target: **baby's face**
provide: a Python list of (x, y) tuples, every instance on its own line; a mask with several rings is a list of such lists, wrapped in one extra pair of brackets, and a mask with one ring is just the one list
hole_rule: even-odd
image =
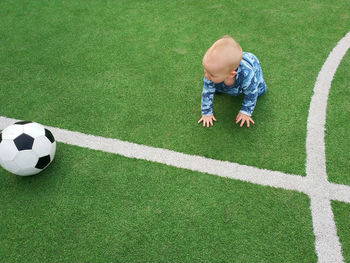
[(207, 79), (215, 83), (220, 83), (224, 81), (228, 76), (227, 74), (219, 73), (212, 73), (208, 72), (204, 67), (204, 74)]
[(222, 68), (219, 64), (215, 63), (208, 63), (205, 61), (202, 62), (202, 63), (204, 70), (204, 74), (207, 79), (215, 83), (220, 83), (224, 81), (225, 79), (230, 77), (229, 71), (228, 73), (227, 70), (223, 69)]

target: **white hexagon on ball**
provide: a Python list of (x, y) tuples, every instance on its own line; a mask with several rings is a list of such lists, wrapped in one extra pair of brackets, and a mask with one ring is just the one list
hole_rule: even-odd
[(19, 168), (17, 164), (16, 164), (14, 160), (10, 160), (12, 161), (6, 161), (1, 164), (4, 169), (12, 173), (17, 174), (20, 170), (20, 166)]
[(41, 136), (45, 136), (45, 129), (42, 125), (32, 122), (34, 123), (28, 123), (23, 126), (23, 132), (28, 135), (34, 138), (40, 137)]
[(5, 140), (12, 140), (14, 139), (23, 133), (23, 125), (19, 125), (15, 124), (8, 127), (2, 131), (2, 139)]
[(31, 150), (25, 150), (23, 151), (19, 151), (16, 156), (14, 160), (14, 161), (18, 166), (21, 169), (27, 169), (35, 167), (39, 159), (38, 155), (34, 152)]
[(6, 170), (12, 173), (23, 176), (37, 174), (46, 168), (52, 161), (55, 155), (56, 147), (56, 142), (51, 132), (40, 124), (32, 122), (22, 121), (9, 126), (0, 133), (0, 165)]
[(52, 148), (52, 144), (49, 139), (45, 136), (44, 135), (37, 138), (35, 138), (33, 145), (33, 151), (40, 157), (47, 155), (51, 155), (50, 154)]
[(4, 162), (14, 160), (15, 157), (18, 152), (18, 150), (15, 145), (13, 141), (14, 140), (2, 140), (0, 143), (0, 160), (2, 160)]

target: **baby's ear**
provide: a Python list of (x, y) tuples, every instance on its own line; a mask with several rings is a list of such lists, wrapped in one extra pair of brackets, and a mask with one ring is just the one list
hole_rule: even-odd
[(236, 71), (231, 71), (229, 74), (231, 78), (232, 76), (232, 78), (236, 76), (237, 72)]

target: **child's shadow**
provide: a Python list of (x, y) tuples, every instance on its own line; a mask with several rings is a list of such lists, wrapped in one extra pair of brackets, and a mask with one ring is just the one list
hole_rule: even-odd
[[(227, 94), (221, 93), (216, 93), (214, 99), (213, 107), (214, 115), (221, 124), (224, 129), (235, 130), (239, 130), (240, 132), (245, 129), (238, 124), (236, 124), (236, 117), (238, 114), (242, 105), (244, 98), (243, 94), (236, 96), (231, 96)], [(251, 124), (249, 128), (249, 133), (256, 129), (265, 127), (266, 119), (266, 115), (271, 117), (271, 113), (266, 105), (269, 103), (268, 98), (264, 94), (258, 98), (257, 104), (254, 110), (254, 113), (252, 117), (255, 122), (260, 125)], [(266, 111), (269, 111), (269, 114), (266, 114)], [(243, 125), (246, 127), (246, 124)]]
[(234, 122), (236, 117), (239, 112), (243, 100), (243, 96), (231, 96), (227, 94), (220, 93), (216, 93), (214, 99), (214, 116), (223, 123), (225, 127), (229, 127), (232, 129)]

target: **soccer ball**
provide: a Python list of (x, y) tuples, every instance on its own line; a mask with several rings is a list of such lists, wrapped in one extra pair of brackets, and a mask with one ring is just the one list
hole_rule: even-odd
[(56, 149), (56, 142), (51, 132), (40, 124), (34, 122), (23, 121), (17, 122), (3, 130), (0, 134), (0, 165), (6, 170), (12, 173), (23, 176), (33, 175), (38, 173), (47, 167), (52, 161), (54, 157)]

